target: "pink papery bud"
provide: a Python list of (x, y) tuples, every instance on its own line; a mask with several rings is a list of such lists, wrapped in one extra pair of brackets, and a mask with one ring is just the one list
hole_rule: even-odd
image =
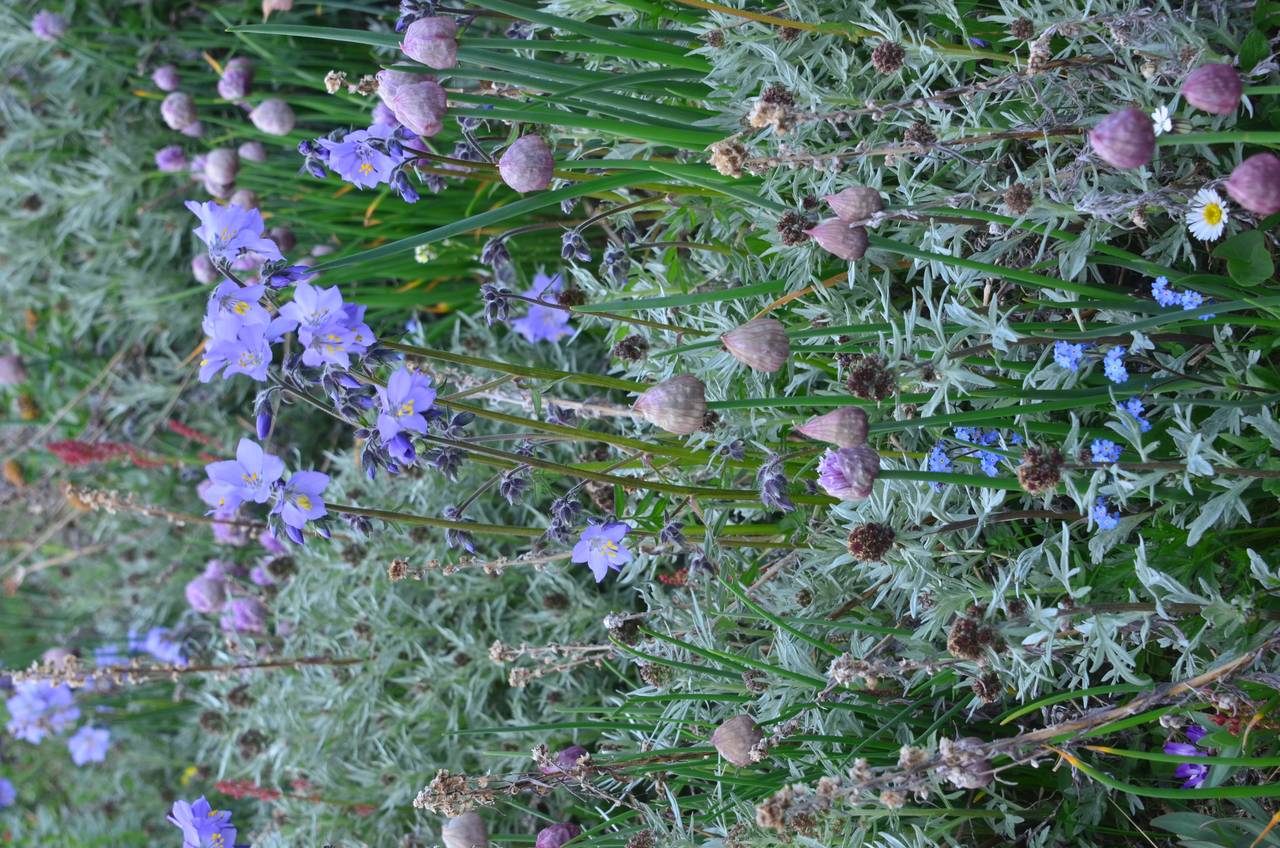
[(701, 380), (691, 375), (678, 375), (654, 386), (642, 393), (633, 404), (633, 410), (651, 423), (668, 432), (679, 435), (688, 435), (701, 429), (707, 409), (705, 397), (705, 386)]
[(1226, 64), (1207, 64), (1198, 67), (1189, 73), (1181, 87), (1181, 94), (1191, 105), (1200, 110), (1215, 115), (1229, 115), (1235, 112), (1241, 101), (1243, 85), (1239, 75), (1235, 68)]
[(167, 92), (173, 92), (177, 90), (180, 84), (177, 68), (174, 65), (168, 64), (159, 67), (154, 70), (151, 76), (152, 82), (160, 91)]
[(240, 144), (237, 150), (239, 156), (242, 160), (257, 163), (265, 162), (267, 158), (267, 150), (261, 142), (251, 141)]
[(456, 23), (452, 17), (424, 17), (415, 21), (405, 30), (401, 48), (403, 52), (411, 58), (434, 69), (445, 69), (455, 67), (457, 63)]
[(546, 142), (539, 135), (525, 135), (510, 145), (500, 158), (498, 164), (500, 176), (509, 187), (521, 193), (543, 190), (548, 187), (553, 176), (554, 166), (554, 158)]
[(1260, 216), (1270, 215), (1280, 210), (1280, 158), (1271, 153), (1264, 152), (1248, 157), (1234, 169), (1225, 184), (1228, 194), (1244, 208)]
[(214, 613), (221, 610), (226, 600), (226, 582), (218, 577), (200, 576), (190, 581), (186, 586), (184, 591), (186, 599), (191, 608), (197, 612), (204, 614)]
[(238, 57), (231, 60), (225, 65), (217, 86), (218, 95), (227, 101), (236, 102), (245, 98), (248, 94), (254, 78), (254, 68), (253, 63), (249, 58)]
[(205, 129), (203, 123), (197, 120), (183, 128), (180, 132), (185, 136), (197, 139), (202, 138), (205, 133)]
[(210, 284), (221, 278), (208, 254), (202, 253), (193, 258), (191, 263), (192, 273), (194, 277), (199, 283), (206, 284)]
[(864, 256), (869, 240), (865, 227), (852, 226), (837, 218), (824, 220), (814, 227), (804, 231), (823, 249), (847, 261), (854, 261)]
[(43, 664), (54, 667), (58, 667), (66, 664), (75, 656), (73, 652), (68, 649), (61, 647), (55, 647), (45, 650), (41, 655), (41, 660)]
[(262, 12), (264, 20), (268, 19), (272, 13), (290, 11), (293, 7), (293, 0), (262, 0)]
[(220, 184), (233, 184), (239, 170), (239, 160), (237, 152), (231, 148), (216, 148), (208, 153), (204, 165), (204, 174), (208, 180)]
[(1137, 108), (1129, 108), (1111, 114), (1098, 123), (1088, 135), (1092, 149), (1106, 162), (1114, 167), (1124, 169), (1138, 168), (1150, 162), (1155, 151), (1155, 136), (1153, 122), (1149, 115)]
[(748, 715), (742, 714), (727, 720), (717, 727), (710, 740), (720, 756), (735, 766), (744, 767), (751, 765), (755, 762), (751, 752), (764, 737), (755, 721)]
[(786, 362), (790, 353), (790, 343), (782, 323), (773, 318), (756, 318), (722, 335), (721, 340), (726, 350), (736, 359), (754, 370), (772, 373), (778, 371)]
[(240, 206), (245, 209), (256, 209), (260, 207), (259, 197), (256, 192), (250, 189), (242, 188), (234, 191), (229, 200), (230, 205)]
[(25, 382), (28, 377), (23, 361), (19, 355), (12, 354), (10, 355), (0, 356), (0, 386), (10, 387), (19, 385)]
[(837, 445), (842, 448), (856, 447), (865, 443), (868, 430), (868, 419), (863, 409), (853, 406), (842, 406), (830, 412), (811, 418), (795, 430), (812, 439)]
[(461, 815), (450, 818), (441, 829), (441, 837), (446, 848), (488, 848), (489, 842), (487, 827), (483, 819), (476, 812), (466, 812)]
[(589, 751), (584, 747), (577, 745), (573, 745), (562, 750), (557, 754), (554, 765), (543, 766), (539, 769), (543, 775), (550, 775), (570, 772), (578, 767), (579, 761), (590, 756)]
[(196, 107), (194, 101), (190, 95), (184, 92), (174, 92), (167, 95), (162, 102), (160, 109), (162, 118), (168, 127), (176, 131), (181, 131), (197, 121)]
[(220, 623), (223, 632), (252, 633), (261, 633), (265, 631), (268, 612), (265, 606), (255, 598), (237, 598), (229, 601), (226, 605)]
[(221, 183), (211, 179), (207, 174), (202, 177), (203, 187), (210, 196), (220, 200), (228, 200), (234, 191), (234, 185)]
[(383, 103), (390, 107), (398, 90), (401, 86), (415, 84), (424, 80), (431, 80), (431, 77), (419, 74), (390, 70), (382, 70), (377, 73), (378, 89), (378, 94)]
[(538, 832), (535, 841), (535, 848), (560, 848), (568, 842), (580, 835), (582, 831), (581, 827), (573, 822), (562, 822), (544, 828)]
[(270, 135), (282, 136), (287, 135), (293, 130), (296, 120), (293, 110), (287, 103), (279, 99), (269, 99), (264, 101), (252, 110), (249, 116), (251, 121), (257, 129)]
[(267, 232), (267, 236), (276, 243), (277, 246), (282, 252), (287, 253), (293, 251), (296, 246), (297, 241), (295, 235), (291, 229), (285, 226), (278, 226), (272, 228)]
[(874, 482), (880, 470), (879, 455), (875, 450), (864, 444), (853, 447), (844, 447), (834, 450), (828, 450), (820, 460), (818, 466), (818, 483), (830, 496), (847, 501), (860, 501), (870, 496)]
[(832, 195), (824, 195), (823, 199), (837, 216), (841, 220), (849, 222), (864, 221), (883, 209), (883, 204), (879, 192), (871, 188), (860, 186), (852, 186)]
[(425, 79), (411, 84), (398, 86), (390, 107), (398, 121), (419, 136), (430, 137), (439, 133), (443, 127), (442, 121), (447, 111), (447, 96), (445, 90), (437, 82)]

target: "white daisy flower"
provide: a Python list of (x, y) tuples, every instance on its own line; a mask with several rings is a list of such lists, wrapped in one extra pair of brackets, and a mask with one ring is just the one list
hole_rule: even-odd
[(1154, 132), (1156, 136), (1171, 132), (1173, 127), (1172, 119), (1169, 109), (1166, 105), (1159, 105), (1151, 114), (1154, 126)]
[(1212, 189), (1200, 189), (1193, 198), (1186, 216), (1186, 222), (1193, 236), (1203, 241), (1215, 241), (1222, 236), (1227, 222), (1229, 209), (1217, 192)]

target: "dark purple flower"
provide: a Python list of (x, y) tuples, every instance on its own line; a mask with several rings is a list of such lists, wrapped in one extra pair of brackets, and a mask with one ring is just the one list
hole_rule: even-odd
[[(1206, 778), (1209, 770), (1208, 766), (1200, 763), (1181, 763), (1175, 770), (1175, 776), (1184, 779), (1182, 788), (1191, 789), (1200, 787)], [(1192, 744), (1173, 742), (1167, 742), (1164, 746), (1164, 753), (1168, 755), (1183, 756), (1205, 756), (1205, 753)]]
[(1198, 745), (1203, 738), (1208, 735), (1209, 731), (1198, 725), (1193, 724), (1186, 727), (1185, 732), (1192, 743)]
[(575, 823), (571, 822), (564, 822), (541, 829), (536, 837), (535, 848), (559, 848), (581, 834), (583, 829)]
[(562, 750), (558, 753), (554, 764), (540, 767), (541, 773), (545, 775), (558, 774), (571, 771), (577, 768), (579, 759), (589, 755), (588, 749), (578, 745), (573, 745)]
[(758, 471), (756, 481), (761, 493), (761, 501), (766, 508), (789, 512), (796, 508), (788, 496), (788, 482), (783, 470), (781, 457), (771, 454)]
[(427, 433), (427, 422), (424, 415), (432, 406), (436, 397), (436, 391), (432, 388), (430, 376), (402, 366), (389, 377), (386, 388), (379, 386), (376, 390), (380, 405), (377, 425), (379, 433), (384, 443), (388, 443), (403, 431), (422, 433)]
[(282, 261), (283, 257), (275, 243), (263, 235), (264, 225), (260, 211), (232, 205), (221, 206), (213, 202), (197, 203), (188, 200), (186, 207), (200, 219), (201, 226), (192, 231), (208, 246), (210, 257), (215, 263), (229, 264), (242, 255), (251, 252), (259, 255), (268, 260)]
[(10, 807), (15, 803), (17, 796), (16, 790), (12, 782), (6, 778), (0, 778), (0, 809), (4, 809)]
[(264, 503), (270, 500), (273, 484), (282, 477), (285, 469), (284, 462), (276, 456), (267, 453), (256, 442), (243, 437), (239, 442), (235, 460), (213, 462), (206, 466), (207, 475), (213, 483), (209, 495), (218, 507), (232, 509), (246, 501)]
[(584, 530), (572, 552), (572, 562), (588, 564), (597, 582), (603, 582), (609, 570), (620, 571), (622, 565), (632, 560), (632, 553), (622, 544), (624, 538), (631, 528), (626, 523), (614, 522), (603, 524), (591, 524)]

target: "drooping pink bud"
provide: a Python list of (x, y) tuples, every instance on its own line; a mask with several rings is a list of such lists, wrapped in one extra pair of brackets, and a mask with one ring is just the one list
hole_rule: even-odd
[(239, 188), (234, 191), (229, 199), (229, 203), (247, 209), (255, 209), (260, 208), (260, 203), (259, 198), (256, 192), (250, 189), (244, 188)]
[(391, 104), (396, 120), (419, 136), (431, 137), (439, 133), (443, 127), (442, 121), (447, 111), (447, 96), (445, 90), (437, 82), (427, 79), (411, 84), (398, 86)]
[(378, 94), (383, 103), (390, 107), (396, 93), (401, 86), (414, 84), (432, 78), (424, 75), (385, 69), (377, 73), (378, 89)]
[(195, 256), (192, 260), (191, 265), (193, 276), (199, 283), (206, 284), (210, 284), (218, 280), (220, 277), (212, 261), (205, 252)]
[(296, 236), (291, 229), (285, 226), (277, 226), (268, 230), (267, 236), (276, 243), (277, 246), (282, 252), (287, 253), (293, 251), (296, 246), (297, 242)]
[(582, 828), (574, 822), (562, 822), (544, 828), (538, 832), (535, 841), (535, 848), (559, 848), (582, 833)]
[(237, 102), (245, 98), (248, 94), (254, 78), (254, 68), (253, 63), (250, 59), (243, 57), (238, 57), (231, 60), (225, 65), (217, 86), (218, 95), (228, 101)]
[(441, 836), (446, 848), (488, 848), (489, 842), (487, 827), (483, 819), (476, 812), (467, 812), (449, 819), (442, 828)]
[(1182, 96), (1195, 108), (1214, 115), (1229, 115), (1235, 112), (1241, 101), (1243, 85), (1239, 75), (1235, 68), (1227, 64), (1207, 64), (1195, 68), (1186, 78), (1181, 89)]
[(435, 16), (421, 18), (413, 22), (405, 31), (401, 47), (402, 51), (411, 58), (434, 69), (445, 69), (455, 67), (457, 62), (456, 22), (450, 17)]
[(18, 385), (26, 381), (28, 375), (21, 357), (15, 353), (10, 355), (0, 356), (0, 386), (10, 387)]
[(205, 129), (203, 123), (197, 120), (183, 128), (180, 132), (185, 136), (192, 138), (198, 139), (203, 137), (205, 133)]
[(272, 13), (290, 11), (293, 7), (293, 0), (262, 0), (262, 9), (263, 19), (267, 20)]
[(226, 600), (226, 581), (219, 578), (204, 576), (199, 576), (192, 580), (186, 585), (184, 593), (188, 603), (195, 612), (206, 614), (217, 612), (221, 610)]
[(167, 126), (176, 131), (180, 131), (197, 121), (196, 107), (193, 98), (185, 92), (172, 92), (165, 97), (161, 104), (161, 116)]
[(707, 411), (705, 396), (705, 386), (701, 380), (691, 375), (678, 375), (654, 386), (642, 393), (633, 404), (633, 410), (651, 423), (675, 435), (688, 435), (700, 429)]
[(294, 128), (296, 120), (293, 110), (287, 103), (279, 99), (269, 99), (262, 102), (251, 111), (249, 117), (256, 128), (265, 133), (278, 136), (288, 135)]
[(241, 143), (237, 150), (239, 156), (242, 160), (257, 163), (265, 162), (267, 158), (267, 150), (261, 142), (253, 141)]
[(167, 93), (176, 91), (180, 84), (177, 68), (171, 64), (166, 64), (155, 69), (151, 76), (153, 83), (159, 90)]
[(879, 454), (869, 446), (863, 444), (853, 447), (844, 447), (834, 450), (828, 450), (820, 460), (818, 466), (818, 483), (830, 496), (849, 501), (860, 501), (870, 496), (874, 482), (880, 470)]
[(1271, 153), (1265, 152), (1248, 157), (1233, 170), (1225, 185), (1229, 195), (1244, 208), (1258, 215), (1267, 216), (1280, 210), (1280, 158)]
[(204, 165), (204, 175), (213, 182), (220, 184), (233, 184), (239, 170), (239, 159), (236, 150), (229, 148), (216, 148), (208, 153)]
[(736, 359), (754, 370), (772, 373), (778, 371), (786, 362), (790, 353), (790, 342), (782, 323), (772, 318), (756, 318), (722, 335), (721, 340), (728, 352)]
[(852, 406), (841, 406), (830, 412), (811, 418), (795, 430), (810, 438), (836, 445), (842, 448), (854, 447), (865, 443), (868, 430), (868, 420), (863, 408)]
[(1106, 162), (1114, 167), (1123, 169), (1138, 168), (1150, 162), (1154, 154), (1155, 146), (1154, 126), (1150, 116), (1137, 108), (1127, 108), (1111, 114), (1098, 123), (1088, 135), (1092, 149)]
[(866, 229), (860, 226), (851, 226), (839, 218), (823, 220), (816, 226), (804, 231), (823, 249), (847, 261), (855, 261), (865, 254), (869, 241)]
[(883, 209), (883, 203), (879, 192), (872, 188), (860, 186), (852, 186), (832, 195), (826, 195), (822, 198), (842, 221), (864, 221)]
[(229, 200), (230, 197), (234, 190), (234, 185), (229, 183), (219, 183), (212, 180), (207, 174), (202, 177), (203, 186), (209, 195), (220, 200)]
[(498, 165), (500, 176), (508, 186), (521, 193), (546, 189), (549, 185), (553, 176), (554, 166), (554, 158), (545, 140), (540, 135), (532, 134), (521, 137), (511, 144), (499, 159)]
[(751, 754), (762, 739), (763, 735), (756, 723), (749, 715), (741, 714), (723, 722), (713, 733), (710, 740), (720, 756), (735, 766), (744, 767), (752, 765), (756, 761)]

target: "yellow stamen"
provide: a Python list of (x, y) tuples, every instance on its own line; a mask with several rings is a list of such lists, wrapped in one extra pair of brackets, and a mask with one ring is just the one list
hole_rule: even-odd
[(1202, 209), (1202, 216), (1206, 223), (1212, 226), (1217, 226), (1223, 220), (1223, 212), (1221, 206), (1216, 203), (1209, 203)]

